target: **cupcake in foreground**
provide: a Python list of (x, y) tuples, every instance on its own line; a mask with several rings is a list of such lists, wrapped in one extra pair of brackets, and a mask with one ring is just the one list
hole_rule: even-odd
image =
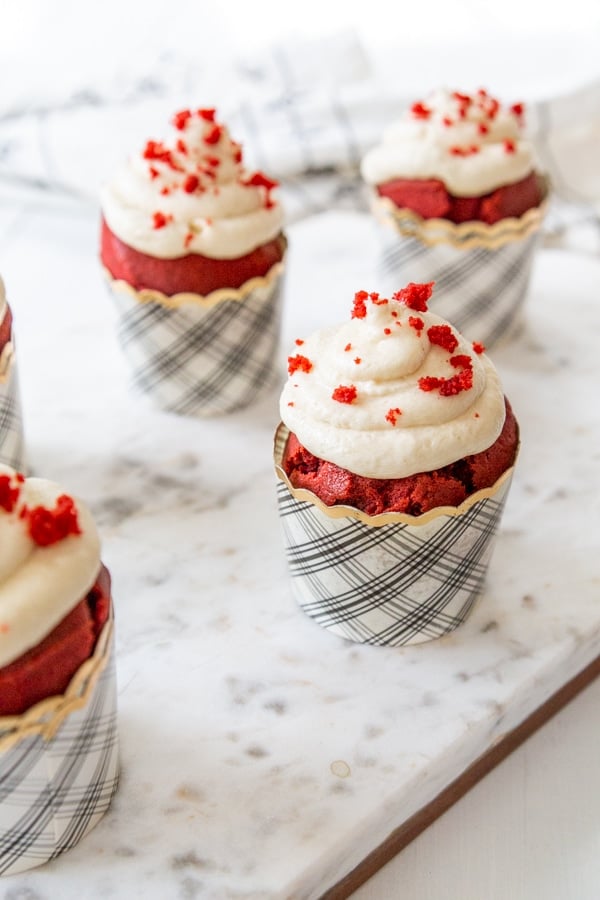
[(464, 332), (490, 345), (514, 329), (526, 294), (533, 256), (545, 210), (546, 182), (537, 170), (532, 146), (524, 137), (525, 106), (520, 102), (507, 108), (483, 89), (472, 95), (440, 89), (424, 101), (415, 102), (399, 121), (387, 129), (380, 144), (369, 151), (361, 162), (362, 177), (373, 190), (372, 203), (375, 216), (381, 221), (384, 246), (380, 267), (384, 285), (396, 285), (399, 279), (419, 281), (432, 278), (436, 283), (435, 309)]
[(12, 315), (11, 310), (6, 300), (4, 284), (0, 277), (0, 462), (17, 468), (21, 470), (25, 468), (23, 430), (19, 389), (18, 384)]
[(99, 821), (108, 808), (117, 784), (118, 772), (112, 602), (109, 573), (101, 563), (99, 539), (89, 510), (52, 482), (36, 478), (26, 479), (10, 467), (0, 465), (0, 783), (4, 789), (0, 806), (0, 874), (11, 874), (38, 866), (77, 844)]
[(457, 330), (427, 309), (433, 284), (410, 284), (389, 298), (361, 291), (356, 294), (351, 318), (346, 324), (322, 330), (297, 343), (297, 352), (289, 358), (289, 377), (279, 401), (282, 422), (276, 434), (275, 449), (279, 504), (294, 593), (301, 607), (322, 626), (353, 641), (396, 646), (427, 641), (450, 632), (465, 620), (481, 590), (518, 450), (518, 427), (495, 370), (482, 345), (469, 343)]
[(277, 184), (262, 173), (244, 168), (241, 147), (218, 120), (214, 109), (182, 110), (172, 119), (173, 133), (168, 142), (149, 140), (141, 152), (131, 158), (102, 193), (101, 258), (120, 312), (119, 337), (133, 371), (135, 385), (153, 397), (160, 407), (184, 414), (211, 415), (229, 412), (252, 402), (271, 381), (279, 333), (281, 283), (286, 246), (281, 205), (277, 196)]

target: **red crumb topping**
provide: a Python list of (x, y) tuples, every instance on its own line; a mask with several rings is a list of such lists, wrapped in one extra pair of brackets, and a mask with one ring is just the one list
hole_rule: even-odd
[(149, 173), (152, 180), (153, 180), (159, 176), (159, 172), (154, 166), (150, 166), (149, 169)]
[(463, 354), (450, 358), (450, 365), (461, 370), (449, 378), (430, 376), (426, 376), (419, 379), (418, 386), (422, 391), (427, 392), (438, 390), (441, 396), (453, 396), (472, 388), (473, 382), (473, 374), (471, 358), (467, 355)]
[(295, 405), (294, 402), (295, 401), (289, 401), (287, 405), (289, 406), (287, 407), (293, 407)]
[(449, 152), (453, 155), (458, 156), (465, 157), (479, 153), (480, 148), (476, 145), (472, 145), (467, 147), (463, 147), (456, 145), (454, 145), (449, 148)]
[(365, 291), (358, 291), (355, 295), (351, 318), (365, 318), (367, 314), (366, 305), (366, 301), (368, 297), (368, 293)]
[(444, 126), (449, 127), (453, 125), (454, 124), (452, 119), (448, 117), (443, 117), (442, 122)]
[(185, 109), (176, 113), (173, 117), (172, 122), (175, 127), (179, 130), (184, 130), (186, 126), (192, 115), (191, 111), (189, 109)]
[(391, 334), (391, 330), (389, 327), (385, 327), (387, 328), (384, 328), (384, 334), (387, 335)]
[(346, 352), (350, 351), (352, 348), (352, 347), (351, 343), (349, 343), (345, 346), (344, 351)]
[(181, 154), (186, 155), (188, 154), (188, 150), (187, 146), (183, 140), (182, 139), (178, 139), (176, 143), (176, 148)]
[(188, 232), (185, 237), (184, 240), (184, 247), (187, 249), (193, 241), (194, 235), (192, 232)]
[(504, 141), (504, 149), (506, 153), (510, 154), (514, 153), (516, 149), (515, 142), (509, 138)]
[(395, 426), (398, 418), (402, 413), (401, 408), (390, 408), (387, 413), (385, 417), (386, 421), (390, 422), (391, 426)]
[(305, 356), (298, 354), (293, 357), (288, 357), (288, 372), (290, 375), (299, 370), (309, 374), (312, 368), (312, 362)]
[(165, 215), (162, 211), (157, 211), (153, 213), (153, 229), (160, 229), (164, 227), (172, 221), (173, 217), (172, 215)]
[(183, 190), (187, 193), (192, 193), (198, 188), (199, 184), (199, 180), (198, 176), (193, 174), (189, 174), (185, 179), (183, 183)]
[(20, 487), (12, 485), (10, 476), (6, 475), (0, 475), (0, 508), (4, 509), (7, 512), (12, 512), (20, 494)]
[(409, 308), (413, 309), (419, 312), (427, 312), (427, 302), (431, 296), (435, 282), (425, 283), (421, 284), (411, 282), (404, 288), (394, 294), (392, 298), (404, 304)]
[(353, 385), (345, 386), (341, 385), (334, 389), (332, 395), (332, 399), (338, 402), (348, 404), (353, 403), (357, 396), (357, 388)]
[(472, 348), (476, 354), (481, 354), (485, 352), (485, 345), (480, 342), (473, 342), (472, 344)]
[(525, 107), (523, 103), (519, 102), (514, 104), (510, 107), (510, 111), (519, 118), (523, 116), (525, 111)]
[(53, 509), (48, 509), (42, 506), (35, 507), (27, 512), (29, 534), (34, 542), (40, 546), (48, 546), (64, 539), (68, 536), (81, 534), (73, 498), (63, 493), (57, 499)]
[(354, 360), (354, 363), (358, 365), (359, 364), (361, 364), (362, 360), (360, 357), (356, 357)]
[(431, 110), (422, 102), (418, 101), (413, 104), (411, 108), (411, 112), (414, 117), (422, 119), (428, 119), (431, 115)]
[(456, 336), (449, 325), (436, 325), (432, 326), (426, 331), (431, 344), (439, 346), (451, 353), (455, 350), (458, 345), (458, 340)]
[(205, 120), (210, 122), (214, 122), (216, 113), (216, 108), (201, 108), (197, 110), (197, 115), (201, 118)]
[(162, 162), (166, 164), (172, 169), (176, 171), (181, 171), (181, 167), (177, 165), (173, 158), (172, 153), (162, 142), (158, 141), (148, 140), (142, 154), (144, 159)]
[(216, 168), (221, 165), (221, 161), (218, 157), (206, 155), (204, 158), (209, 166)]
[(210, 145), (214, 145), (218, 143), (222, 134), (223, 130), (223, 126), (213, 121), (211, 126), (208, 130), (203, 139), (206, 144)]
[(298, 346), (302, 346), (304, 344), (304, 340), (300, 339), (296, 339), (294, 343)]
[(233, 158), (235, 163), (241, 163), (243, 156), (243, 152), (241, 146), (232, 142), (235, 148), (233, 154)]
[(424, 327), (424, 321), (419, 317), (409, 316), (408, 322), (411, 327), (415, 329), (419, 334)]
[(269, 178), (261, 172), (255, 172), (250, 179), (244, 182), (246, 184), (250, 186), (256, 186), (266, 188), (265, 208), (270, 208), (275, 204), (271, 197), (271, 191), (278, 186), (278, 182)]
[(387, 305), (389, 302), (389, 300), (385, 298), (380, 298), (379, 292), (372, 292), (368, 295), (374, 305)]
[(479, 134), (484, 135), (488, 133), (489, 131), (489, 127), (484, 123), (479, 123), (478, 126), (478, 130)]

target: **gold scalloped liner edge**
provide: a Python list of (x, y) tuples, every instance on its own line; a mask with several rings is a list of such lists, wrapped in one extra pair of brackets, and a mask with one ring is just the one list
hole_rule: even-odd
[(327, 516), (334, 519), (349, 518), (358, 520), (372, 527), (379, 527), (390, 524), (402, 524), (416, 526), (424, 525), (441, 516), (449, 516), (453, 517), (462, 515), (477, 502), (494, 496), (513, 475), (514, 465), (507, 469), (493, 485), (472, 494), (463, 501), (458, 507), (448, 506), (437, 507), (418, 516), (395, 512), (388, 512), (372, 516), (354, 507), (342, 505), (328, 506), (312, 492), (307, 489), (293, 487), (281, 465), (283, 452), (290, 430), (281, 422), (275, 433), (274, 446), (274, 456), (275, 470), (279, 479), (284, 482), (290, 493), (297, 500), (311, 503)]
[(391, 228), (404, 237), (412, 237), (420, 240), (429, 247), (444, 244), (463, 249), (482, 248), (492, 250), (497, 249), (511, 242), (524, 239), (539, 229), (546, 214), (549, 202), (549, 181), (542, 177), (544, 198), (540, 205), (527, 211), (520, 218), (508, 217), (491, 225), (481, 222), (466, 222), (458, 224), (439, 218), (425, 219), (408, 209), (400, 209), (388, 198), (373, 194), (371, 198), (371, 206), (376, 219)]
[[(257, 289), (271, 286), (283, 273), (285, 267), (283, 259), (273, 265), (264, 276), (258, 276), (247, 281), (239, 288), (224, 288), (216, 290), (206, 295), (202, 295), (191, 292), (184, 292), (166, 296), (162, 291), (147, 289), (137, 290), (126, 281), (119, 279), (114, 279), (106, 267), (102, 269), (112, 289), (129, 295), (139, 303), (156, 303), (172, 310), (191, 303), (208, 309), (224, 301), (242, 301), (252, 292)], [(287, 246), (287, 240), (284, 249), (284, 259)]]
[(15, 362), (15, 355), (14, 344), (10, 340), (4, 347), (0, 356), (0, 384), (7, 383), (10, 379), (12, 369)]
[(73, 677), (64, 694), (47, 698), (36, 704), (24, 713), (17, 716), (0, 716), (0, 752), (7, 750), (26, 737), (39, 734), (47, 741), (52, 738), (66, 717), (75, 711), (87, 705), (90, 697), (109, 659), (114, 626), (114, 616), (111, 603), (111, 613), (97, 641), (93, 655), (81, 665)]

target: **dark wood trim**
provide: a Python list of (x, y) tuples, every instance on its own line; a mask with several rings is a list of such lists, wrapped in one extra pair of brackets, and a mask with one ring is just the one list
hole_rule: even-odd
[(516, 727), (477, 759), (459, 776), (429, 803), (412, 816), (390, 834), (388, 838), (349, 873), (321, 896), (321, 900), (344, 900), (388, 862), (473, 787), (479, 781), (593, 681), (600, 673), (600, 656), (568, 682)]

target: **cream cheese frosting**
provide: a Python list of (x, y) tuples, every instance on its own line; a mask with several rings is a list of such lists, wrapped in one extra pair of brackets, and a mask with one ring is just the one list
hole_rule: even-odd
[(73, 533), (46, 546), (41, 546), (32, 536), (27, 512), (40, 507), (51, 510), (64, 492), (58, 484), (39, 478), (24, 479), (7, 466), (0, 464), (0, 668), (10, 663), (43, 640), (86, 594), (93, 585), (100, 570), (100, 542), (91, 514), (81, 501), (74, 501), (79, 533)]
[(102, 192), (101, 202), (104, 218), (111, 231), (126, 244), (141, 252), (160, 258), (175, 258), (194, 253), (217, 259), (238, 258), (277, 237), (283, 228), (283, 212), (275, 191), (276, 183), (259, 172), (249, 171), (243, 167), (241, 146), (231, 138), (227, 128), (217, 121), (214, 109), (182, 110), (173, 117), (173, 134), (168, 141), (149, 141), (141, 152), (131, 157)]
[(484, 90), (471, 95), (439, 89), (424, 101), (415, 103), (401, 118), (386, 129), (380, 143), (366, 154), (361, 165), (362, 176), (368, 184), (379, 185), (395, 179), (437, 179), (443, 182), (449, 192), (456, 196), (481, 196), (502, 186), (520, 181), (535, 168), (533, 146), (522, 136), (524, 105), (519, 103), (506, 108)]
[(431, 285), (410, 285), (389, 299), (362, 291), (357, 294), (352, 319), (342, 325), (321, 329), (297, 344), (297, 353), (289, 358), (289, 377), (281, 395), (280, 414), (284, 423), (311, 453), (363, 477), (399, 478), (443, 467), (461, 458), (488, 449), (501, 433), (505, 417), (505, 401), (497, 372), (481, 346), (469, 343), (440, 317), (426, 310), (426, 300), (431, 292)]

